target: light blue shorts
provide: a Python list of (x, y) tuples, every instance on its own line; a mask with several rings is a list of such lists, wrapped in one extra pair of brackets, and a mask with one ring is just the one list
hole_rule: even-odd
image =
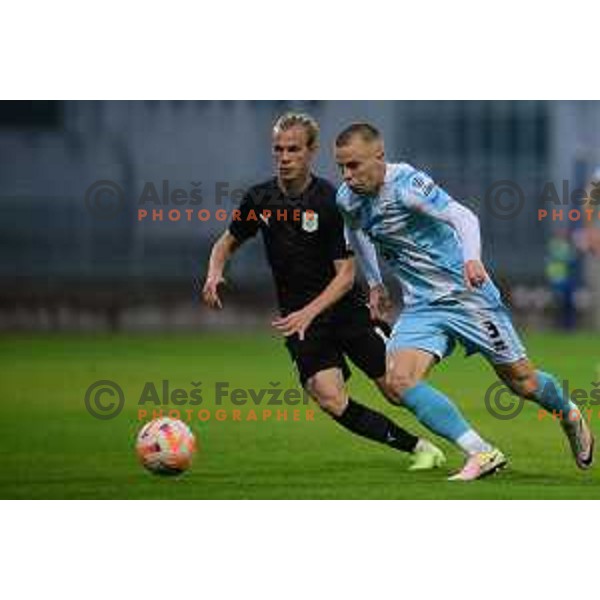
[(465, 348), (466, 354), (480, 353), (493, 364), (507, 364), (515, 362), (526, 356), (525, 349), (512, 323), (510, 312), (502, 302), (485, 303), (466, 302), (453, 298), (448, 298), (434, 303), (405, 308), (396, 322), (387, 344), (387, 353), (405, 349), (421, 349), (434, 355), (440, 360), (451, 354), (458, 342)]

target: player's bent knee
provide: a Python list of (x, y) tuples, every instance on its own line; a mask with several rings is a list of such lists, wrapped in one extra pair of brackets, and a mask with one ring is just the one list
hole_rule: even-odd
[(532, 373), (527, 379), (522, 382), (522, 394), (524, 398), (531, 399), (535, 399), (537, 395), (539, 388), (539, 384), (538, 379), (535, 373)]
[(516, 394), (527, 399), (535, 399), (539, 386), (537, 377), (535, 373), (531, 373), (524, 376), (506, 379), (506, 382), (512, 391)]
[(426, 375), (435, 362), (437, 358), (430, 353), (416, 349), (408, 349), (387, 354), (386, 388), (389, 394), (396, 398), (396, 402), (403, 402), (404, 394), (419, 384)]
[(398, 406), (402, 404), (402, 397), (395, 394), (393, 389), (389, 386), (387, 377), (385, 375), (375, 380), (376, 383), (381, 392), (388, 401), (393, 405)]
[(410, 373), (400, 372), (389, 372), (386, 377), (386, 383), (385, 385), (387, 390), (394, 398), (401, 399), (404, 393), (417, 385), (418, 381), (416, 377)]
[(526, 399), (535, 399), (539, 388), (538, 376), (535, 367), (529, 360), (525, 358), (512, 364), (504, 365), (496, 365), (495, 368), (498, 375), (505, 384), (510, 388), (512, 392)]
[(332, 416), (339, 417), (344, 411), (347, 404), (347, 396), (345, 390), (331, 383), (319, 382), (312, 381), (307, 384), (306, 388), (311, 397), (317, 402), (320, 408)]
[(338, 390), (336, 391), (325, 391), (315, 396), (315, 399), (321, 409), (333, 416), (337, 417), (341, 416), (345, 409), (347, 404), (346, 394)]

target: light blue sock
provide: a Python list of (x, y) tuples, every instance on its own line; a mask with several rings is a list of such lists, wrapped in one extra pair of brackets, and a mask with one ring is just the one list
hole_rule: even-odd
[(456, 443), (459, 438), (472, 429), (453, 402), (449, 398), (426, 383), (421, 382), (412, 388), (403, 393), (403, 403), (425, 427), (438, 435)]
[[(553, 375), (538, 370), (536, 373), (538, 380), (538, 388), (534, 395), (536, 401), (549, 412), (559, 415), (562, 411), (561, 420), (568, 421), (571, 411), (578, 411), (578, 408), (569, 398), (565, 398), (562, 387), (558, 381)], [(575, 413), (572, 413), (572, 420), (579, 420), (574, 417)]]

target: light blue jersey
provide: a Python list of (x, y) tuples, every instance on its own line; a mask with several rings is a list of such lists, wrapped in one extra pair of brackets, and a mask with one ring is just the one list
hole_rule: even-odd
[(524, 349), (512, 325), (509, 312), (503, 304), (497, 287), (489, 280), (478, 289), (468, 290), (464, 281), (464, 258), (462, 244), (454, 228), (445, 221), (444, 211), (455, 201), (426, 174), (405, 163), (387, 164), (384, 183), (376, 196), (357, 195), (344, 183), (337, 192), (337, 203), (349, 227), (364, 231), (402, 286), (405, 308), (396, 324), (388, 347), (389, 351), (405, 348), (418, 348), (426, 350), (441, 358), (451, 352), (455, 341), (460, 340), (469, 352), (481, 351), (495, 363), (509, 363), (524, 357)]
[[(337, 193), (337, 203), (350, 227), (362, 229), (374, 244), (378, 252), (402, 286), (405, 306), (427, 303), (452, 295), (465, 294), (463, 250), (457, 235), (451, 226), (439, 218), (453, 199), (426, 174), (405, 163), (387, 165), (384, 183), (377, 196), (360, 196), (351, 191), (347, 184), (342, 184)], [(498, 299), (498, 291), (487, 288), (487, 292), (495, 292)]]

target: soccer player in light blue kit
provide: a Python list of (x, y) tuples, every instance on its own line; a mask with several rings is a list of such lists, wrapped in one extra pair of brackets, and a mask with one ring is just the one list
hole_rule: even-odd
[(467, 422), (450, 399), (423, 380), (433, 365), (451, 353), (458, 341), (468, 353), (479, 352), (489, 361), (498, 375), (515, 394), (537, 402), (548, 411), (563, 415), (561, 426), (569, 441), (578, 468), (590, 468), (593, 458), (594, 440), (590, 429), (576, 405), (566, 397), (554, 376), (534, 368), (512, 324), (510, 315), (480, 259), (480, 233), (478, 219), (470, 210), (454, 200), (427, 175), (406, 163), (392, 164), (385, 161), (383, 139), (377, 129), (366, 123), (356, 123), (343, 130), (336, 139), (336, 159), (344, 180), (338, 191), (337, 202), (348, 227), (347, 235), (370, 286), (370, 305), (377, 314), (389, 302), (378, 267), (377, 254), (381, 256), (402, 285), (405, 304), (387, 345), (387, 381), (389, 390), (428, 428), (459, 446), (468, 455), (464, 468), (450, 479), (467, 481), (477, 479), (504, 467), (507, 461), (502, 452), (481, 438)]

